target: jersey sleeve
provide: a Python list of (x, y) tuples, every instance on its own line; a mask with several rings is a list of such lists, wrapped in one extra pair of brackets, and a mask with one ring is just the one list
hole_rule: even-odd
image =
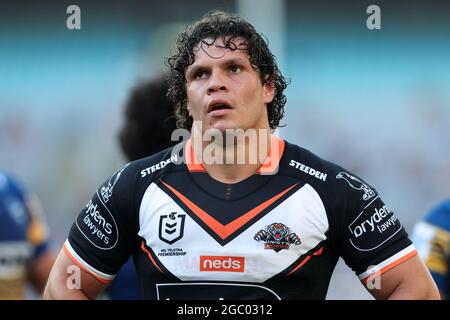
[(371, 278), (382, 274), (410, 258), (416, 254), (416, 250), (396, 215), (385, 204), (375, 189), (358, 177), (346, 171), (342, 170), (333, 174), (333, 187), (337, 191), (336, 219), (337, 223), (333, 226), (340, 229), (332, 233), (339, 235), (337, 240), (340, 254), (347, 264), (358, 276), (364, 284)]
[(92, 198), (81, 211), (71, 228), (68, 238), (64, 245), (64, 250), (68, 257), (82, 269), (92, 274), (96, 279), (105, 284), (110, 282), (123, 264), (128, 260), (132, 252), (136, 231), (135, 210), (132, 199), (134, 182), (133, 175), (125, 166), (109, 178), (95, 193)]

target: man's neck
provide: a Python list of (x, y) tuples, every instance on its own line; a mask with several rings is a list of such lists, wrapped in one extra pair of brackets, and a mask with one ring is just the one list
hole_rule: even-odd
[(201, 152), (202, 164), (207, 173), (214, 179), (223, 183), (231, 184), (239, 182), (255, 174), (259, 169), (269, 154), (271, 146), (271, 135), (269, 129), (266, 134), (256, 135), (256, 140), (244, 139), (243, 140), (231, 139), (227, 142), (219, 143), (207, 141), (198, 142), (194, 136), (192, 136), (193, 142), (193, 150), (199, 160)]

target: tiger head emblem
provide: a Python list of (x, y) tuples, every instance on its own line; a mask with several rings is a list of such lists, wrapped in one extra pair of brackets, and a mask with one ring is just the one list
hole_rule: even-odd
[(284, 249), (289, 249), (291, 244), (296, 245), (300, 245), (301, 241), (299, 237), (294, 233), (285, 225), (282, 223), (272, 223), (264, 229), (257, 232), (254, 237), (254, 240), (258, 241), (264, 241), (265, 245), (265, 249), (272, 249), (278, 252)]

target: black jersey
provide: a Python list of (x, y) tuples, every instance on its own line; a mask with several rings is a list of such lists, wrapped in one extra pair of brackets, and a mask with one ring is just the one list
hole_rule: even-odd
[(413, 256), (416, 252), (399, 220), (386, 206), (372, 187), (359, 178), (338, 166), (323, 160), (307, 150), (273, 137), (272, 142), (281, 148), (279, 155), (269, 167), (263, 167), (254, 175), (236, 184), (225, 184), (212, 179), (200, 164), (191, 161), (193, 151), (189, 141), (185, 146), (187, 163), (176, 164), (179, 157), (171, 148), (150, 157), (129, 163), (102, 185), (76, 219), (64, 248), (67, 255), (82, 268), (90, 272), (101, 282), (108, 283), (132, 254), (146, 299), (325, 299), (331, 276), (340, 255), (363, 282), (374, 274), (380, 274)]

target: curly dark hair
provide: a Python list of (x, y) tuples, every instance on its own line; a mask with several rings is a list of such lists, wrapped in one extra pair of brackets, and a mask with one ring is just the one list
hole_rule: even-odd
[[(211, 46), (218, 38), (222, 40), (226, 48), (230, 50), (236, 50), (240, 48), (235, 42), (235, 38), (243, 38), (246, 44), (245, 49), (252, 66), (259, 74), (262, 85), (270, 83), (275, 89), (275, 95), (272, 102), (268, 104), (268, 119), (271, 130), (277, 128), (284, 115), (284, 108), (286, 101), (286, 97), (283, 93), (287, 86), (287, 82), (281, 73), (266, 41), (249, 22), (239, 16), (227, 14), (219, 11), (211, 11), (193, 25), (187, 27), (185, 31), (179, 35), (176, 43), (177, 47), (176, 53), (166, 61), (171, 71), (168, 80), (168, 89), (167, 96), (174, 105), (176, 118), (178, 127), (190, 130), (193, 122), (187, 110), (187, 98), (185, 73), (189, 65), (193, 64), (195, 59), (194, 52), (195, 47), (201, 42)], [(205, 41), (205, 39), (212, 39), (212, 41)]]
[(177, 143), (171, 141), (171, 134), (176, 128), (176, 122), (173, 113), (173, 106), (168, 100), (166, 96), (167, 88), (166, 80), (167, 76), (161, 76), (152, 80), (138, 84), (132, 91), (128, 99), (124, 109), (124, 118), (122, 126), (118, 133), (118, 139), (120, 147), (128, 160), (131, 161), (151, 155)]

